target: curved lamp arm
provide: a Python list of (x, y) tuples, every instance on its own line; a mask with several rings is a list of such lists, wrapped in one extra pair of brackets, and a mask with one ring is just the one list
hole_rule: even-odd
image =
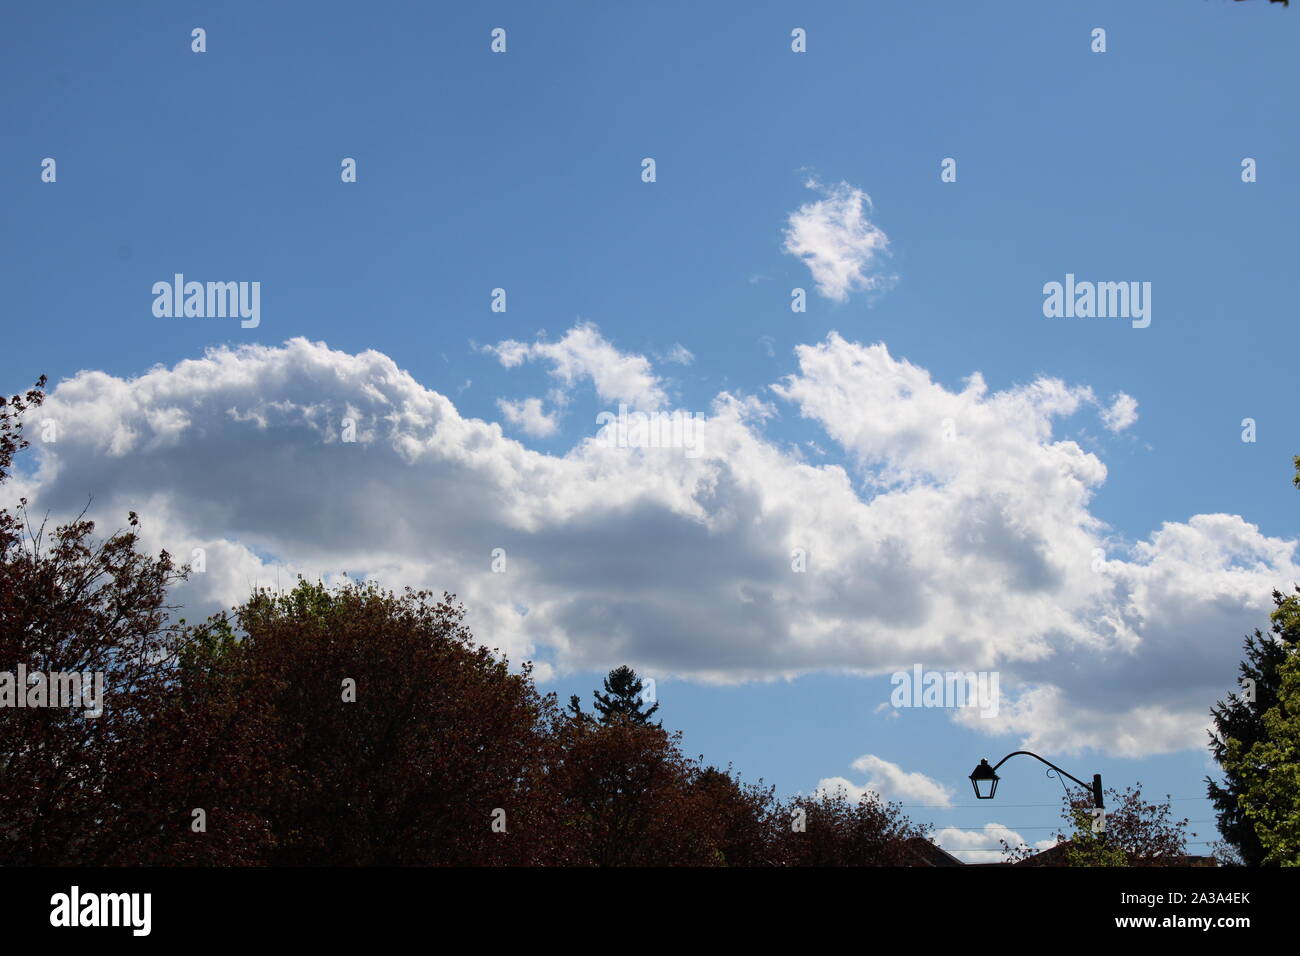
[(1085, 783), (1044, 758), (1032, 752), (1026, 751), (1016, 751), (1007, 755), (992, 767), (994, 771), (1014, 755), (1025, 755), (1033, 757), (1063, 776), (1067, 777), (1083, 788), (1091, 793), (1096, 807), (1100, 808), (1104, 806), (1101, 785), (1100, 774), (1095, 774), (1091, 784)]

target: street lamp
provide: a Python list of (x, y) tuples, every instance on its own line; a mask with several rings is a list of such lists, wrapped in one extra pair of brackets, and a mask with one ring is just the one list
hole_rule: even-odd
[(1057, 773), (1075, 782), (1091, 794), (1094, 807), (1100, 809), (1104, 807), (1101, 778), (1101, 774), (1094, 774), (1092, 784), (1087, 784), (1036, 754), (1026, 751), (1016, 751), (1003, 758), (997, 764), (990, 766), (987, 760), (983, 758), (970, 776), (971, 781), (978, 799), (993, 799), (999, 778), (996, 773), (997, 768), (1012, 756), (1021, 755), (1031, 756), (1045, 764)]
[(992, 799), (995, 795), (999, 778), (986, 759), (982, 759), (979, 765), (970, 776), (971, 781), (978, 799)]

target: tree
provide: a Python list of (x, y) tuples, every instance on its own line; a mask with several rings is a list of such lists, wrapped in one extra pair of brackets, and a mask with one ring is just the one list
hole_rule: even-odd
[[(168, 585), (184, 576), (164, 550), (155, 558), (137, 551), (138, 516), (129, 514), (129, 528), (98, 541), (84, 511), (77, 519), (50, 530), (42, 520), (33, 527), (26, 499), (20, 499), (15, 511), (0, 510), (0, 664), (10, 668), (11, 693), (27, 695), (31, 687), (82, 685), (82, 704), (99, 703), (99, 708), (56, 706), (48, 698), (41, 706), (4, 709), (0, 723), (0, 863), (42, 865), (110, 863), (129, 858), (135, 838), (157, 826), (142, 809), (154, 781), (169, 767), (170, 757), (158, 738), (147, 738), (139, 731), (150, 724), (171, 682), (180, 625), (171, 623), (165, 599)], [(20, 415), (43, 402), (44, 376), (28, 394), (0, 402), (0, 484), (9, 477), (15, 455), (29, 445), (22, 437)], [(25, 687), (16, 681), (20, 669), (36, 679)]]
[[(1282, 680), (1281, 668), (1300, 645), (1300, 587), (1296, 593), (1285, 597), (1275, 589), (1272, 595), (1275, 607), (1271, 615), (1271, 635), (1266, 637), (1258, 629), (1244, 641), (1245, 659), (1239, 666), (1241, 695), (1230, 693), (1225, 701), (1218, 701), (1211, 712), (1215, 727), (1210, 733), (1211, 754), (1224, 770), (1224, 783), (1206, 777), (1209, 798), (1215, 805), (1219, 831), (1224, 840), (1219, 853), (1230, 861), (1255, 866), (1263, 864), (1269, 854), (1256, 830), (1256, 821), (1261, 819), (1259, 810), (1252, 816), (1247, 814), (1242, 798), (1250, 768), (1244, 757), (1271, 735), (1265, 716), (1278, 707)], [(1292, 483), (1300, 489), (1300, 456), (1294, 456), (1295, 475)], [(1274, 717), (1280, 730), (1285, 726), (1286, 717)]]
[(1293, 650), (1277, 670), (1280, 681), (1276, 703), (1262, 714), (1263, 735), (1248, 746), (1241, 740), (1230, 739), (1227, 743), (1223, 766), (1239, 784), (1237, 798), (1243, 820), (1250, 826), (1262, 852), (1261, 865), (1300, 866), (1300, 651)]
[[(186, 725), (200, 728), (218, 773), (208, 775), (209, 792), (194, 797), (227, 811), (250, 813), (269, 833), (265, 862), (274, 865), (452, 865), (550, 862), (556, 857), (553, 844), (559, 835), (540, 799), (552, 725), (558, 721), (554, 698), (537, 695), (527, 666), (512, 674), (507, 662), (474, 643), (463, 623), (463, 609), (448, 594), (435, 603), (427, 592), (407, 590), (401, 595), (350, 582), (331, 589), (301, 580), (290, 593), (257, 592), (230, 616), (209, 621), (184, 659)], [(232, 839), (220, 813), (209, 815), (208, 839)]]
[[(1278, 705), (1281, 686), (1280, 668), (1300, 644), (1300, 587), (1295, 594), (1284, 597), (1279, 591), (1273, 591), (1274, 610), (1271, 615), (1271, 635), (1265, 636), (1258, 629), (1244, 641), (1245, 657), (1239, 668), (1241, 693), (1231, 693), (1211, 709), (1214, 727), (1210, 734), (1210, 750), (1223, 771), (1223, 783), (1206, 777), (1208, 796), (1215, 807), (1219, 831), (1230, 855), (1246, 865), (1261, 866), (1267, 853), (1251, 819), (1240, 801), (1245, 785), (1243, 755), (1270, 735), (1264, 716)], [(1229, 758), (1230, 748), (1235, 748), (1236, 758)]]
[(698, 768), (679, 751), (680, 734), (670, 734), (657, 725), (616, 718), (607, 723), (569, 718), (559, 728), (554, 753), (558, 756), (546, 775), (552, 794), (545, 801), (556, 808), (568, 855), (566, 862), (579, 865), (616, 866), (714, 865), (723, 861), (717, 849), (716, 835), (703, 794), (692, 787)]
[[(1100, 827), (1095, 824), (1091, 795), (1074, 791), (1063, 795), (1062, 817), (1067, 827), (1056, 834), (1057, 846), (1063, 848), (1043, 861), (1043, 865), (1084, 867), (1137, 866), (1141, 867), (1182, 865), (1186, 858), (1188, 819), (1174, 820), (1170, 797), (1158, 803), (1143, 800), (1140, 783), (1121, 792), (1111, 788), (1106, 788), (1107, 802), (1104, 818)], [(1039, 850), (1023, 844), (1014, 847), (1004, 840), (1000, 840), (1004, 857), (1008, 862), (1017, 863), (1038, 859)]]
[(566, 714), (570, 719), (578, 721), (591, 721), (593, 718), (582, 710), (580, 697), (576, 694), (571, 694), (566, 711)]
[(31, 408), (40, 406), (44, 400), (44, 387), (47, 381), (45, 376), (41, 375), (32, 388), (23, 395), (15, 395), (7, 399), (0, 394), (0, 485), (9, 477), (9, 470), (17, 453), (29, 446), (29, 442), (22, 437), (22, 415)]
[[(607, 725), (616, 720), (626, 720), (636, 724), (645, 725), (650, 723), (649, 719), (659, 708), (658, 702), (647, 708), (642, 696), (644, 684), (632, 668), (624, 665), (611, 671), (603, 681), (604, 693), (596, 692), (594, 707), (601, 723)], [(577, 697), (571, 697), (570, 707), (581, 713)]]
[(763, 788), (762, 784), (744, 784), (732, 774), (730, 766), (726, 771), (710, 766), (697, 770), (690, 784), (708, 825), (718, 864), (728, 866), (756, 866), (773, 865), (776, 858), (776, 836), (782, 823), (774, 787)]
[(728, 772), (701, 765), (680, 753), (680, 734), (671, 734), (650, 719), (659, 705), (646, 707), (642, 696), (644, 683), (629, 666), (613, 669), (604, 682), (604, 693), (595, 693), (598, 718), (583, 712), (579, 698), (572, 695), (554, 744), (555, 762), (548, 769), (547, 779), (554, 791), (550, 801), (557, 807), (571, 863), (596, 866), (693, 865), (757, 866), (771, 864), (776, 801), (773, 788), (743, 784)]
[(1170, 796), (1156, 803), (1143, 800), (1140, 783), (1134, 787), (1128, 787), (1121, 793), (1111, 788), (1106, 791), (1109, 797), (1102, 828), (1095, 829), (1090, 798), (1075, 796), (1069, 803), (1069, 814), (1075, 827), (1066, 859), (1069, 866), (1162, 866), (1182, 864), (1186, 858), (1188, 819), (1174, 819)]
[(928, 827), (914, 825), (897, 804), (883, 802), (878, 794), (868, 790), (855, 802), (842, 788), (831, 791), (821, 791), (811, 796), (799, 795), (779, 807), (775, 815), (774, 863), (786, 866), (902, 866), (909, 860), (908, 840), (927, 837)]

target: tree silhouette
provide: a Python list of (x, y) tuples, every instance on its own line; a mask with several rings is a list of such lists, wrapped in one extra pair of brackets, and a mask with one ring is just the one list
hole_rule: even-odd
[(537, 694), (527, 665), (513, 674), (507, 661), (474, 642), (463, 622), (463, 610), (448, 594), (435, 601), (427, 592), (408, 590), (398, 595), (369, 584), (346, 583), (331, 589), (302, 579), (289, 593), (257, 592), (231, 615), (212, 619), (183, 661), (192, 723), (217, 736), (211, 759), (221, 770), (211, 778), (210, 802), (248, 812), (271, 834), (264, 860), (271, 865), (468, 865), (549, 862), (547, 844), (563, 832), (544, 815), (544, 764), (555, 760), (549, 737), (558, 717), (553, 697)]
[[(659, 708), (658, 702), (647, 708), (642, 696), (644, 686), (643, 682), (632, 668), (623, 665), (611, 671), (603, 682), (604, 693), (596, 692), (594, 705), (601, 723), (607, 725), (620, 719), (641, 725), (650, 724), (650, 718)], [(571, 702), (571, 707), (577, 702), (575, 697)]]
[(842, 789), (820, 791), (812, 796), (800, 795), (779, 806), (774, 816), (774, 863), (785, 866), (888, 866), (905, 865), (910, 855), (908, 840), (928, 837), (928, 827), (914, 824), (896, 803), (882, 801), (877, 793), (867, 790), (855, 801)]
[[(26, 695), (32, 685), (17, 683), (18, 667), (35, 677), (36, 687), (77, 675), (78, 684), (103, 687), (98, 716), (84, 706), (5, 707), (0, 722), (0, 865), (55, 865), (130, 862), (141, 829), (158, 829), (145, 808), (159, 774), (166, 773), (173, 757), (157, 738), (141, 731), (158, 725), (157, 714), (167, 695), (182, 623), (171, 624), (165, 599), (168, 585), (185, 576), (164, 550), (155, 558), (138, 551), (138, 517), (130, 512), (128, 529), (98, 540), (86, 515), (54, 528), (30, 519), (26, 499), (20, 499), (14, 512), (0, 509), (0, 664), (10, 676), (15, 693)], [(27, 394), (0, 401), (0, 485), (9, 477), (15, 455), (26, 447), (20, 415), (43, 403), (43, 376)]]
[(1091, 795), (1074, 791), (1063, 794), (1062, 817), (1068, 827), (1056, 833), (1057, 844), (1065, 851), (1039, 856), (1039, 851), (1027, 845), (1013, 847), (1005, 840), (999, 840), (1008, 863), (1031, 861), (1037, 865), (1083, 867), (1129, 866), (1175, 866), (1185, 864), (1188, 819), (1174, 820), (1170, 798), (1160, 802), (1149, 802), (1143, 799), (1140, 782), (1136, 787), (1127, 787), (1122, 793), (1113, 788), (1107, 788), (1104, 828), (1095, 831)]

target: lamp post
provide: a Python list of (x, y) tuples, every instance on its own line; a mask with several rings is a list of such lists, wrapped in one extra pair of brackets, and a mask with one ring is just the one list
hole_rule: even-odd
[(1013, 756), (1024, 755), (1033, 757), (1046, 765), (1058, 774), (1069, 778), (1091, 794), (1094, 808), (1103, 810), (1104, 804), (1102, 786), (1100, 774), (1094, 774), (1091, 786), (1087, 784), (1036, 754), (1026, 751), (1017, 751), (1007, 755), (995, 765), (990, 766), (986, 759), (982, 759), (970, 776), (972, 784), (978, 799), (992, 799), (995, 795), (999, 778), (995, 770)]

